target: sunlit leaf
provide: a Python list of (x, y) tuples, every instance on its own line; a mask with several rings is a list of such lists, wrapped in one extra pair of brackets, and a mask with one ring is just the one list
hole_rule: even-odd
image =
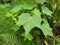
[(24, 39), (32, 40), (33, 38), (34, 37), (30, 34), (29, 33), (26, 37), (26, 33), (22, 33), (22, 36), (26, 38)]
[(35, 9), (31, 12), (33, 12), (33, 14), (40, 16), (41, 16), (41, 14), (40, 10), (36, 9)]

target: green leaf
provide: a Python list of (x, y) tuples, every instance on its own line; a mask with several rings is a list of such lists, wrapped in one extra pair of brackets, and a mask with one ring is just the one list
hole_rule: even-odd
[(29, 35), (29, 31), (30, 32), (32, 28), (40, 26), (40, 24), (42, 20), (38, 15), (32, 15), (31, 17), (29, 13), (23, 13), (19, 16), (19, 20), (17, 21), (17, 25), (20, 25), (18, 26), (23, 25), (27, 36), (28, 33)]
[(55, 44), (58, 45), (60, 45), (60, 43)]
[(37, 6), (36, 5), (35, 3), (28, 0), (26, 1), (27, 0), (22, 0), (23, 4), (22, 5), (24, 9), (32, 9)]
[(41, 8), (43, 13), (47, 15), (52, 16), (51, 13), (52, 15), (52, 11), (50, 11), (47, 7), (43, 6)]
[(22, 9), (22, 5), (17, 5), (19, 6), (15, 6), (11, 11), (12, 14), (14, 14), (21, 10)]
[(29, 33), (26, 37), (26, 33), (22, 33), (22, 36), (25, 37), (25, 41), (26, 39), (31, 40), (33, 39), (33, 36), (30, 34)]
[(45, 19), (43, 19), (43, 23), (41, 27), (41, 29), (46, 37), (48, 35), (53, 37), (52, 28), (50, 28), (50, 27), (47, 20)]
[(56, 38), (56, 42), (59, 43), (60, 43), (60, 38)]
[(57, 5), (59, 9), (60, 7), (60, 0), (57, 0)]
[(35, 0), (36, 3), (40, 3), (43, 4), (43, 3), (48, 1), (45, 0)]
[(48, 35), (53, 36), (52, 32), (52, 28), (50, 28), (48, 23), (46, 19), (43, 19), (43, 23), (44, 22), (41, 26), (41, 23), (42, 19), (37, 15), (32, 15), (31, 17), (29, 13), (24, 13), (19, 16), (19, 20), (17, 21), (17, 25), (20, 25), (18, 26), (23, 25), (25, 30), (26, 35), (30, 33), (28, 32), (30, 32), (32, 28), (36, 27), (41, 29), (46, 37)]
[(40, 16), (41, 16), (41, 14), (40, 9), (39, 11), (36, 7), (32, 12), (33, 12), (33, 14)]
[(3, 8), (10, 7), (10, 4), (0, 4), (0, 8), (5, 9)]
[(7, 12), (6, 17), (11, 17), (13, 15), (11, 13)]

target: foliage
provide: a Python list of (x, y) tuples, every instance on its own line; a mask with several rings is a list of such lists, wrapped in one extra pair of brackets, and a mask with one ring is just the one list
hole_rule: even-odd
[[(60, 38), (57, 38), (55, 39), (56, 34), (55, 35), (55, 30), (56, 30), (58, 29), (54, 27), (60, 27), (60, 1), (58, 0), (57, 1), (55, 0), (51, 1), (53, 0), (1, 0), (0, 3), (0, 45), (49, 45), (48, 41), (47, 37), (48, 38), (49, 35), (50, 37), (54, 38), (56, 42), (56, 45), (59, 45), (60, 39)], [(52, 44), (54, 45), (53, 42)], [(59, 34), (60, 36), (60, 33)]]

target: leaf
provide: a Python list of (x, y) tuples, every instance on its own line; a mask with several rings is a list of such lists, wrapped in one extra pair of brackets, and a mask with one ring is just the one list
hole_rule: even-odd
[(59, 43), (60, 43), (60, 38), (56, 38), (56, 42)]
[(29, 13), (22, 13), (19, 17), (19, 19), (16, 24), (20, 26), (21, 25), (23, 25), (25, 30), (26, 35), (30, 33), (28, 32), (30, 32), (32, 28), (40, 26), (40, 24), (42, 20), (38, 15), (32, 15), (31, 17)]
[(52, 11), (50, 11), (47, 7), (43, 6), (41, 8), (43, 13), (47, 15), (52, 16), (51, 13), (52, 15)]
[(39, 11), (36, 7), (32, 12), (33, 12), (33, 14), (40, 16), (41, 16), (41, 14), (40, 9)]
[(36, 3), (40, 3), (43, 4), (43, 3), (48, 1), (45, 0), (35, 0)]
[(59, 9), (60, 7), (60, 0), (57, 0), (57, 5)]
[(24, 39), (32, 40), (33, 38), (34, 37), (30, 34), (29, 33), (26, 37), (26, 33), (22, 33), (22, 36), (26, 38)]
[(58, 45), (60, 45), (60, 43), (55, 44)]
[(22, 9), (22, 5), (17, 5), (19, 6), (15, 6), (11, 11), (12, 14), (14, 14), (21, 10)]
[(30, 0), (25, 1), (27, 0), (22, 0), (23, 4), (22, 5), (24, 9), (29, 9), (30, 10), (34, 8), (35, 6), (36, 8), (36, 4), (33, 2), (28, 1)]
[(7, 12), (6, 17), (11, 17), (13, 15), (11, 13)]
[(0, 4), (0, 8), (5, 9), (3, 8), (10, 7), (10, 4)]
[(52, 28), (50, 28), (50, 27), (47, 20), (45, 19), (43, 19), (43, 23), (41, 27), (41, 29), (46, 37), (48, 35), (53, 37)]
[(53, 36), (52, 32), (52, 28), (50, 28), (48, 23), (46, 19), (43, 19), (43, 23), (44, 22), (41, 26), (41, 23), (42, 19), (37, 15), (32, 15), (31, 17), (29, 13), (22, 13), (19, 17), (19, 19), (16, 24), (20, 26), (21, 25), (23, 25), (25, 30), (26, 35), (28, 35), (32, 28), (36, 27), (41, 29), (46, 37), (48, 35)]

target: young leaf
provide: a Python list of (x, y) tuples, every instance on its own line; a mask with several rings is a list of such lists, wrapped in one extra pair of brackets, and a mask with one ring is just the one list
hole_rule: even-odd
[(41, 8), (43, 13), (47, 15), (52, 16), (51, 13), (52, 15), (52, 11), (50, 11), (47, 7), (43, 6)]
[(40, 10), (38, 10), (37, 8), (32, 11), (33, 13), (34, 14), (40, 16), (41, 16), (41, 14)]
[(22, 33), (22, 36), (26, 38), (24, 39), (32, 40), (33, 38), (34, 37), (30, 34), (29, 33), (26, 37), (26, 33)]

